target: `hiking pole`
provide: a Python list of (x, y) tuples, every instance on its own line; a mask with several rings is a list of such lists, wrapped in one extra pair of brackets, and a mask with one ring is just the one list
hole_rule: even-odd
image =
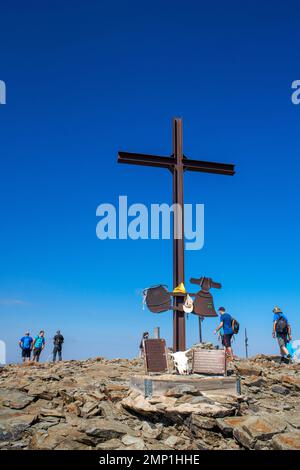
[(248, 342), (247, 331), (245, 327), (245, 346), (246, 354), (246, 358), (248, 358)]
[(198, 321), (199, 319), (199, 341), (200, 343), (204, 342), (202, 340), (202, 319), (199, 315)]

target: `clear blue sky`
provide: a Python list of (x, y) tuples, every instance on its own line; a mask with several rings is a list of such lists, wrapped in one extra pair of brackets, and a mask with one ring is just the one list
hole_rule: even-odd
[[(119, 195), (127, 195), (130, 203), (171, 202), (171, 177), (167, 170), (117, 165), (117, 150), (122, 150), (169, 155), (171, 151), (171, 121), (174, 116), (184, 117), (184, 153), (192, 158), (236, 163), (237, 174), (233, 178), (195, 173), (185, 175), (185, 202), (205, 203), (205, 247), (200, 251), (186, 253), (186, 278), (208, 275), (223, 283), (223, 290), (215, 292), (216, 305), (225, 305), (240, 321), (242, 331), (235, 344), (237, 353), (243, 354), (243, 328), (247, 327), (251, 352), (277, 352), (277, 345), (271, 337), (272, 308), (276, 303), (287, 313), (293, 327), (295, 340), (300, 338), (299, 303), (299, 151), (300, 107), (291, 103), (291, 82), (300, 78), (299, 62), (300, 18), (299, 2), (259, 1), (234, 2), (164, 1), (127, 1), (1, 2), (0, 59), (0, 78), (7, 84), (7, 104), (0, 106), (0, 200), (1, 220), (0, 243), (0, 338), (7, 342), (9, 361), (19, 360), (17, 341), (27, 328), (34, 334), (43, 327), (48, 343), (44, 359), (51, 353), (50, 338), (59, 327), (66, 338), (65, 358), (84, 358), (97, 355), (131, 357), (136, 355), (140, 333), (158, 326), (170, 345), (172, 337), (171, 312), (156, 316), (141, 308), (141, 288), (161, 282), (172, 286), (172, 254), (170, 241), (100, 241), (96, 236), (96, 207), (103, 202), (116, 203)], [(198, 318), (190, 315), (187, 325), (188, 346), (198, 338)], [(216, 321), (211, 319), (204, 321), (204, 339), (211, 340)]]

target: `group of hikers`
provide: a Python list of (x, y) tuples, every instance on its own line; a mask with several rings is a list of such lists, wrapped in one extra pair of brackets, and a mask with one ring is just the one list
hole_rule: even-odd
[[(292, 342), (291, 327), (286, 315), (284, 315), (281, 309), (276, 306), (273, 310), (273, 323), (272, 334), (273, 338), (276, 338), (279, 346), (281, 359), (281, 363), (291, 363), (291, 356), (288, 350), (288, 343)], [(219, 307), (220, 319), (220, 324), (213, 333), (218, 334), (220, 339), (226, 351), (226, 355), (229, 360), (233, 360), (232, 339), (234, 334), (233, 319), (226, 311), (224, 307)]]
[[(272, 336), (277, 339), (280, 350), (281, 358), (281, 362), (288, 363), (292, 360), (288, 348), (288, 343), (292, 341), (291, 327), (287, 317), (278, 306), (273, 308), (273, 321)], [(234, 360), (232, 345), (233, 336), (237, 333), (236, 326), (238, 323), (231, 315), (227, 313), (224, 307), (220, 307), (218, 311), (220, 315), (220, 322), (217, 328), (215, 329), (214, 334), (218, 334), (218, 337), (225, 349), (227, 360)], [(28, 331), (20, 340), (19, 345), (22, 351), (22, 356), (23, 362), (30, 361), (33, 353), (33, 362), (39, 362), (41, 353), (45, 347), (45, 334), (42, 329), (33, 339)], [(57, 357), (60, 362), (62, 359), (62, 346), (64, 342), (64, 338), (58, 329), (53, 339), (54, 345), (52, 355), (54, 363)], [(140, 355), (143, 356), (144, 350), (144, 341), (149, 338), (149, 332), (144, 332), (139, 346), (140, 350)]]
[[(33, 339), (28, 331), (27, 331), (23, 337), (19, 340), (19, 345), (22, 351), (22, 356), (23, 362), (31, 361), (31, 354), (33, 354), (32, 362), (39, 362), (40, 357), (41, 353), (45, 347), (46, 343), (45, 338), (45, 334), (42, 329)], [(53, 362), (55, 362), (58, 354), (58, 360), (61, 361), (62, 359), (62, 346), (64, 342), (64, 338), (58, 329), (53, 339), (53, 343), (54, 345), (52, 354)]]
[[(288, 343), (292, 341), (291, 328), (290, 324), (286, 315), (284, 315), (281, 309), (276, 306), (273, 310), (273, 323), (272, 334), (273, 338), (276, 338), (280, 349), (281, 363), (291, 363), (291, 356), (288, 350)], [(221, 342), (226, 352), (226, 356), (229, 361), (234, 359), (232, 344), (233, 335), (236, 334), (235, 324), (236, 320), (231, 315), (227, 313), (225, 307), (220, 307), (218, 311), (220, 315), (220, 322), (217, 328), (215, 329), (214, 334), (218, 334), (218, 338)], [(149, 338), (149, 332), (144, 332), (140, 344), (140, 356), (144, 356), (144, 341)]]

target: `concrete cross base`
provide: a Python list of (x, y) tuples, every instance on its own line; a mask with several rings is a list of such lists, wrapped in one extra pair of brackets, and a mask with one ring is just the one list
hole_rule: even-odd
[(188, 386), (193, 387), (199, 391), (211, 395), (235, 395), (239, 394), (238, 381), (236, 377), (212, 376), (205, 376), (196, 374), (188, 375), (163, 374), (159, 375), (135, 375), (130, 378), (130, 389), (137, 392), (145, 396), (155, 396), (164, 395), (169, 390), (175, 387)]

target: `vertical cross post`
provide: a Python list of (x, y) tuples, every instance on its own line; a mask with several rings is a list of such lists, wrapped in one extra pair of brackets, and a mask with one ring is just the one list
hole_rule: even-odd
[(198, 319), (199, 325), (199, 342), (201, 345), (203, 341), (202, 334), (202, 319), (199, 315)]
[[(174, 158), (176, 162), (173, 169), (173, 202), (174, 206), (173, 219), (173, 288), (184, 282), (184, 212), (183, 189), (183, 156), (182, 119), (176, 118), (173, 121), (173, 150)], [(186, 347), (185, 317), (183, 312), (175, 310), (173, 314), (173, 351), (184, 351)], [(183, 302), (183, 297), (179, 296), (174, 296), (174, 306), (177, 307)]]
[[(183, 188), (183, 177), (184, 171), (193, 171), (218, 174), (227, 175), (231, 175), (235, 174), (234, 165), (225, 163), (218, 163), (188, 159), (183, 155), (182, 128), (182, 119), (176, 117), (173, 121), (173, 154), (168, 157), (126, 152), (118, 152), (118, 163), (129, 164), (155, 167), (168, 169), (172, 172), (173, 182), (173, 269), (173, 284), (174, 288), (179, 284), (184, 282), (184, 211)], [(174, 352), (186, 350), (186, 336), (184, 312), (175, 308), (173, 312), (173, 348)], [(184, 299), (184, 295), (174, 295), (174, 307), (178, 308)]]

